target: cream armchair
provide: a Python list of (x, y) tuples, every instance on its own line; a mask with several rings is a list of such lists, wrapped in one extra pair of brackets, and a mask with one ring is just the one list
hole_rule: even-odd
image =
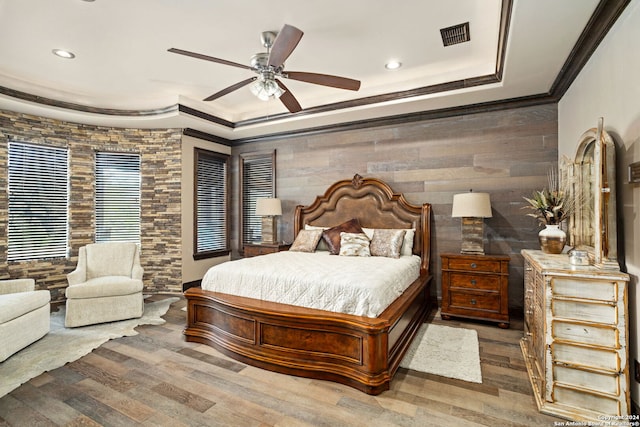
[(35, 281), (31, 279), (14, 279), (10, 280), (0, 280), (0, 363), (16, 352), (45, 336), (50, 331), (50, 292), (46, 290), (35, 290)]
[(142, 292), (143, 288), (143, 269), (140, 264), (140, 255), (138, 245), (130, 242), (92, 243), (79, 249), (78, 263), (76, 269), (67, 275), (69, 285), (65, 292), (66, 298), (66, 308), (65, 327), (72, 327), (141, 317), (144, 309)]

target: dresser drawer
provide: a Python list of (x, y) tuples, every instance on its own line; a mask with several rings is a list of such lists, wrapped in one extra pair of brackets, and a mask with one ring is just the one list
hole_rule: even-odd
[(621, 392), (620, 381), (620, 376), (616, 374), (593, 371), (587, 371), (559, 365), (553, 365), (553, 374), (554, 382), (564, 384), (573, 387), (593, 390), (597, 392), (604, 393), (614, 396), (619, 396)]
[(485, 294), (477, 293), (478, 294), (472, 293), (462, 292), (454, 290), (449, 290), (450, 301), (449, 308), (461, 308), (473, 310), (494, 311), (499, 313), (500, 307), (500, 295), (492, 293), (483, 293)]
[[(596, 416), (598, 419), (606, 419), (614, 415), (618, 415), (627, 414), (626, 410), (622, 412), (619, 400), (615, 398), (600, 394), (586, 392), (580, 389), (574, 389), (558, 385), (553, 386), (553, 396), (557, 402), (561, 402), (564, 407), (587, 408), (585, 412), (590, 414), (590, 419), (596, 420)], [(591, 425), (606, 425), (597, 422)], [(601, 418), (601, 414), (608, 414), (603, 418)], [(578, 419), (585, 419), (583, 418), (575, 418)]]
[(552, 315), (556, 318), (567, 319), (591, 322), (602, 324), (617, 325), (618, 321), (618, 311), (617, 306), (604, 303), (599, 303), (590, 301), (555, 298), (551, 300), (551, 309)]
[(619, 373), (621, 370), (621, 361), (618, 354), (615, 350), (601, 348), (590, 346), (567, 344), (569, 343), (554, 342), (551, 345), (553, 363), (584, 367), (585, 369), (592, 368), (592, 370), (598, 370), (613, 373)]
[(452, 272), (449, 274), (450, 280), (449, 286), (453, 288), (454, 287), (474, 289), (485, 290), (492, 290), (499, 291), (500, 289), (501, 280), (499, 276), (491, 275), (456, 273)]
[(445, 262), (443, 259), (443, 269), (456, 270), (461, 270), (471, 272), (476, 272), (501, 273), (501, 261), (497, 260), (464, 258), (448, 258)]
[(570, 341), (579, 343), (603, 346), (616, 349), (621, 347), (619, 331), (616, 327), (608, 325), (599, 325), (582, 322), (573, 322), (571, 321), (552, 319), (552, 332), (554, 340)]
[(551, 281), (552, 296), (574, 297), (577, 298), (613, 302), (617, 301), (618, 287), (617, 282), (613, 281), (561, 278), (553, 278)]

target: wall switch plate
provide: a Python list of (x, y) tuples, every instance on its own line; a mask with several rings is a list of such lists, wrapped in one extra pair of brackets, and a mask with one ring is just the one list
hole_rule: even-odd
[(628, 179), (629, 183), (640, 183), (640, 162), (636, 162), (631, 164), (628, 166)]
[(634, 359), (634, 377), (635, 381), (640, 383), (640, 363), (638, 360)]

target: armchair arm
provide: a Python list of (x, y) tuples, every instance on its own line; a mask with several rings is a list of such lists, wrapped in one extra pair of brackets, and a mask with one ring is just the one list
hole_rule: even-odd
[(69, 284), (69, 286), (72, 286), (86, 281), (86, 273), (84, 269), (75, 269), (75, 270), (67, 274), (67, 280)]
[(132, 267), (132, 271), (131, 276), (133, 279), (142, 280), (144, 271), (143, 267), (142, 267), (139, 265), (135, 265)]
[(35, 291), (35, 280), (30, 278), (25, 278), (23, 279), (18, 279), (0, 280), (0, 294), (6, 294), (22, 292)]

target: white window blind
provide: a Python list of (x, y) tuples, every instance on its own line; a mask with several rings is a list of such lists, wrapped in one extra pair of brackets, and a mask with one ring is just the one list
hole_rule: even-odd
[(196, 149), (196, 157), (195, 203), (196, 221), (194, 258), (203, 258), (216, 255), (220, 253), (229, 251), (228, 211), (228, 156), (204, 150)]
[(8, 209), (8, 241), (7, 260), (13, 261), (67, 256), (68, 216), (68, 150), (64, 148), (48, 147), (18, 142), (9, 142), (8, 179), (9, 204)]
[(274, 153), (259, 155), (248, 155), (242, 158), (242, 233), (243, 243), (249, 243), (261, 240), (261, 217), (255, 214), (256, 204), (256, 200), (260, 198), (270, 198), (275, 197), (274, 178)]
[(141, 218), (141, 187), (140, 154), (130, 153), (96, 152), (95, 159), (95, 198), (96, 242), (121, 241), (140, 242)]

